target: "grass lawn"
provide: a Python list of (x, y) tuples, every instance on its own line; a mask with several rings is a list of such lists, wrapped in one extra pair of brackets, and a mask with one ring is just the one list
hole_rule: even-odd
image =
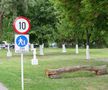
[[(90, 50), (91, 54), (91, 58), (88, 62), (85, 58), (85, 49), (81, 49), (80, 48), (79, 53), (77, 56), (74, 52), (76, 51), (73, 49), (67, 49), (67, 53), (63, 54), (61, 49), (55, 48), (53, 49), (45, 49), (45, 54), (44, 56), (40, 56), (38, 55), (37, 57), (39, 61), (39, 65), (34, 65), (36, 66), (31, 65), (32, 53), (31, 53), (24, 55), (24, 76), (25, 90), (108, 90), (108, 75), (97, 76), (89, 72), (82, 71), (78, 72), (62, 74), (62, 78), (58, 79), (51, 79), (46, 77), (45, 74), (45, 69), (58, 68), (69, 66), (84, 65), (97, 65), (95, 66), (103, 65), (107, 65), (108, 68), (108, 62), (105, 61), (108, 61), (108, 49), (92, 49)], [(21, 74), (20, 67), (20, 55), (14, 53), (14, 51), (13, 50), (13, 55), (11, 58), (7, 58), (6, 55), (6, 50), (0, 50), (0, 82), (1, 82), (10, 90), (21, 90), (21, 77), (20, 72)], [(38, 53), (39, 53), (38, 49), (37, 52)]]

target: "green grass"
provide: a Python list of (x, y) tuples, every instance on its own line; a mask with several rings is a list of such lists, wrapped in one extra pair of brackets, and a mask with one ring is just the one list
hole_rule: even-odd
[[(43, 56), (39, 56), (39, 50), (37, 50), (38, 55), (37, 57), (39, 61), (39, 65), (31, 65), (32, 53), (31, 53), (24, 55), (24, 76), (25, 90), (108, 90), (108, 75), (97, 76), (89, 72), (81, 71), (82, 72), (69, 73), (61, 74), (62, 78), (58, 79), (50, 79), (45, 76), (45, 69), (55, 68), (59, 68), (68, 66), (85, 65), (95, 65), (97, 66), (106, 64), (108, 68), (108, 62), (102, 61), (99, 60), (108, 60), (108, 49), (92, 49), (90, 50), (91, 54), (91, 58), (89, 61), (85, 59), (85, 49), (81, 49), (80, 48), (79, 53), (77, 56), (74, 52), (76, 51), (73, 49), (67, 49), (67, 53), (65, 53), (65, 54), (61, 52), (61, 49), (56, 48), (58, 49), (53, 48), (55, 49), (45, 49), (45, 55)], [(9, 88), (9, 90), (21, 90), (21, 77), (20, 72), (21, 74), (20, 67), (20, 55), (15, 54), (13, 50), (13, 55), (11, 58), (7, 58), (6, 55), (6, 50), (0, 50), (0, 82), (2, 82), (5, 86)]]

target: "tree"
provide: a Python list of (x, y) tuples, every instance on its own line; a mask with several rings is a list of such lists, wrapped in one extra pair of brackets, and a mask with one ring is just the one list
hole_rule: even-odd
[[(71, 21), (73, 28), (74, 26), (73, 30), (75, 34), (76, 39), (76, 43), (81, 40), (77, 40), (80, 39), (83, 33), (84, 40), (85, 38), (85, 33), (87, 36), (87, 45), (91, 44), (91, 41), (93, 41), (91, 37), (93, 36), (92, 33), (95, 29), (95, 32), (97, 32), (101, 34), (103, 33), (101, 32), (107, 32), (106, 28), (108, 24), (107, 23), (108, 10), (107, 12), (108, 5), (107, 7), (108, 1), (106, 0), (93, 0), (95, 1), (89, 0), (76, 0), (78, 1), (74, 0), (57, 0), (53, 1), (55, 3), (55, 7), (59, 7), (61, 11), (65, 11), (61, 13), (63, 13), (68, 17), (69, 21)], [(94, 40), (96, 44), (99, 41)], [(99, 36), (97, 35), (95, 34), (95, 36)], [(82, 41), (85, 42), (85, 41), (86, 40)], [(100, 41), (105, 41), (103, 40), (102, 40)]]
[[(36, 0), (35, 4), (32, 6), (33, 5), (29, 5), (29, 11), (27, 15), (30, 19), (31, 21), (32, 29), (30, 33), (30, 36), (32, 40), (32, 42), (38, 42), (40, 44), (46, 43), (47, 42), (51, 39), (53, 39), (53, 33), (56, 31), (53, 31), (57, 28), (55, 27), (56, 23), (56, 20), (57, 22), (55, 10), (53, 7), (53, 6), (49, 0)], [(37, 38), (38, 39), (33, 38), (33, 36)]]
[[(70, 23), (71, 29), (70, 28), (71, 32), (71, 35), (72, 33), (71, 38), (73, 38), (73, 40), (76, 44), (76, 55), (78, 52), (78, 45), (79, 39), (81, 39), (80, 35), (81, 37), (82, 35), (83, 32), (82, 32), (80, 27), (81, 23), (80, 9), (81, 7), (81, 0), (76, 0), (78, 1), (74, 0), (56, 0), (52, 2), (55, 3), (55, 7), (59, 8), (59, 9), (63, 15), (64, 17), (61, 18), (60, 16), (60, 20), (61, 20), (66, 17), (67, 18), (69, 23)], [(69, 29), (68, 27), (67, 29)], [(70, 34), (69, 35), (70, 37)], [(71, 42), (72, 44), (72, 41)]]
[(0, 3), (0, 35), (2, 40), (7, 40), (8, 42), (12, 42), (13, 40), (14, 33), (12, 27), (13, 20), (18, 16), (23, 15), (23, 16), (26, 15), (27, 11), (27, 4), (28, 6), (27, 0), (1, 0)]
[[(90, 42), (91, 44), (90, 40), (91, 41), (95, 43), (98, 43), (99, 40), (96, 40), (96, 38), (94, 38), (94, 41), (92, 37), (96, 37), (100, 38), (102, 42), (100, 43), (103, 43), (103, 41), (100, 37), (99, 35), (103, 34), (102, 33), (102, 32), (106, 32), (106, 27), (108, 26), (107, 23), (107, 18), (108, 14), (107, 7), (108, 1), (106, 0), (93, 0), (95, 1), (89, 0), (82, 0), (82, 4), (81, 13), (83, 19), (82, 21), (82, 25), (83, 29), (85, 29), (87, 33), (87, 44), (88, 46)], [(95, 34), (92, 33), (95, 32)]]

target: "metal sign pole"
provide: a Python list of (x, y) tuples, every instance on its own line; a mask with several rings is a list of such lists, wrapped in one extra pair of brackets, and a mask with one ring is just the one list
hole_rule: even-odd
[(14, 20), (13, 25), (14, 30), (17, 34), (21, 34), (19, 35), (15, 35), (15, 52), (17, 53), (21, 53), (21, 84), (22, 90), (24, 90), (24, 66), (23, 53), (21, 51), (22, 48), (24, 52), (28, 52), (29, 50), (29, 44), (28, 46), (29, 40), (29, 35), (20, 35), (23, 34), (27, 34), (27, 33), (30, 29), (30, 20), (25, 17), (21, 16), (19, 17), (18, 17)]
[(22, 90), (24, 90), (24, 66), (23, 57), (23, 53), (21, 53), (21, 84)]

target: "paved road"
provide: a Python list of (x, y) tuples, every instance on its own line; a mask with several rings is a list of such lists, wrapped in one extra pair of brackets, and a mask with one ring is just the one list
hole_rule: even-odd
[(99, 58), (94, 60), (98, 61), (101, 61), (108, 62), (108, 58)]

